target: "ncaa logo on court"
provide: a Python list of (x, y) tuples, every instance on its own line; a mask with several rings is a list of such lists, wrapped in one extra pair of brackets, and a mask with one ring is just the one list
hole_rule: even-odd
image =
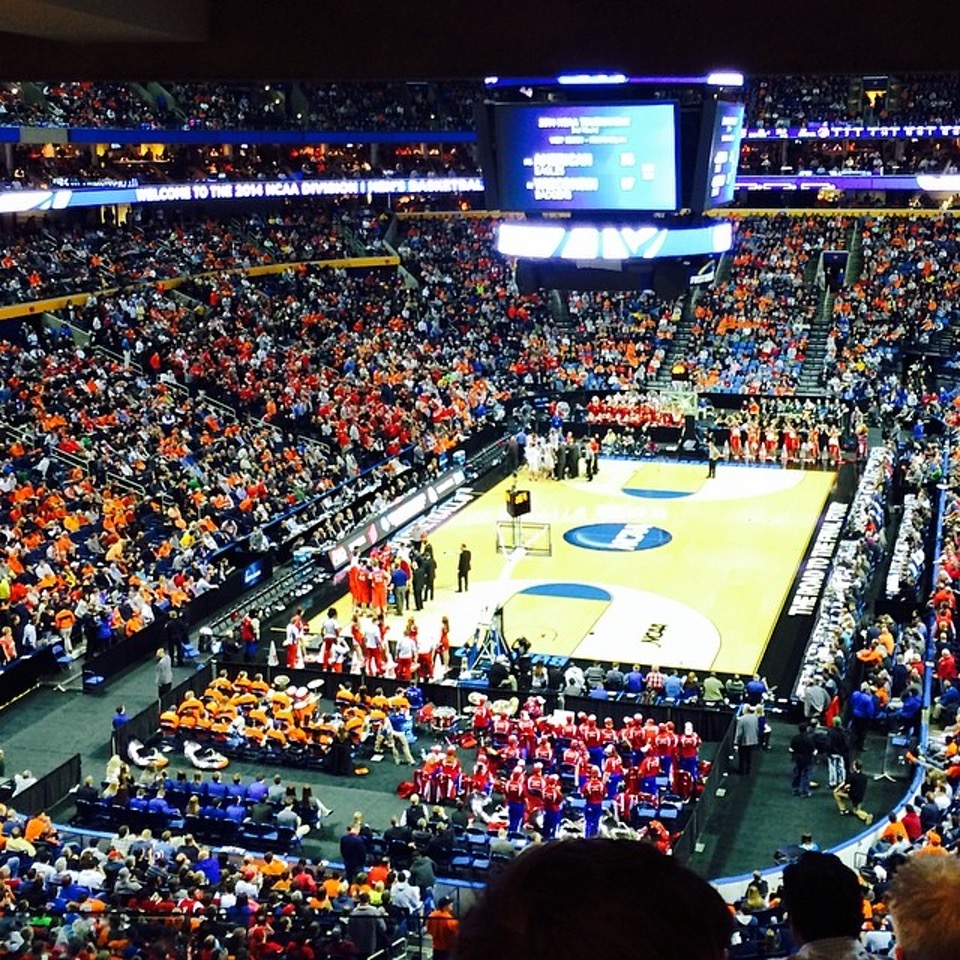
[(627, 524), (603, 523), (586, 525), (573, 528), (564, 533), (564, 540), (574, 546), (594, 550), (627, 552), (653, 549), (664, 546), (672, 540), (672, 534), (661, 528), (644, 524)]

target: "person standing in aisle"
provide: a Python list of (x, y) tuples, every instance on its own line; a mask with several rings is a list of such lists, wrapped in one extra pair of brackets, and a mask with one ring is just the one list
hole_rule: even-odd
[(157, 648), (156, 655), (157, 662), (156, 667), (156, 680), (158, 695), (158, 699), (162, 699), (172, 689), (173, 683), (172, 662), (169, 654), (165, 648)]
[(432, 948), (432, 955), (435, 960), (447, 960), (453, 951), (459, 927), (459, 922), (452, 912), (452, 900), (448, 897), (441, 897), (434, 910), (430, 912), (424, 924), (426, 931), (431, 936)]
[(794, 796), (811, 797), (810, 786), (812, 766), (816, 747), (807, 723), (799, 724), (798, 733), (792, 738), (789, 748), (793, 761), (793, 767), (792, 788)]
[(175, 661), (177, 666), (183, 666), (184, 646), (189, 640), (188, 633), (178, 610), (172, 609), (164, 629), (166, 643), (169, 655)]
[(752, 705), (746, 704), (736, 722), (735, 737), (735, 743), (738, 749), (739, 773), (743, 775), (750, 775), (752, 763), (752, 755), (759, 743), (759, 731), (758, 718)]

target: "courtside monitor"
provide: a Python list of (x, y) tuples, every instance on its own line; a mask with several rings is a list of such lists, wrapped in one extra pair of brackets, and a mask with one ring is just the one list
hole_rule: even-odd
[(556, 103), (499, 104), (494, 113), (497, 160), (498, 200), (502, 209), (531, 213), (568, 211), (581, 212), (665, 212), (678, 210), (680, 202), (678, 103), (670, 101), (639, 103)]

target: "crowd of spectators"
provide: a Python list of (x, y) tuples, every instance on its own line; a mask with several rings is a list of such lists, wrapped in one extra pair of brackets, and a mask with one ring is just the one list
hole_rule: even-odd
[[(338, 130), (472, 130), (474, 125), (473, 107), (485, 94), (480, 81), (368, 82), (339, 83), (287, 82), (244, 83), (160, 82), (160, 86), (78, 81), (35, 83), (36, 96), (26, 96), (23, 84), (8, 84), (0, 95), (0, 109), (6, 122), (56, 126), (175, 127), (217, 129), (267, 129), (304, 128)], [(908, 74), (886, 79), (880, 85), (863, 83), (853, 75), (748, 77), (744, 90), (748, 127), (803, 127), (823, 122), (932, 124), (957, 122), (955, 109), (960, 97), (960, 76)]]
[(460, 131), (474, 129), (473, 107), (483, 96), (483, 85), (477, 82), (388, 83), (381, 85), (358, 83), (302, 83), (300, 87), (309, 104), (306, 115), (299, 119), (302, 125), (313, 129), (394, 131), (407, 129)]
[(899, 80), (895, 88), (879, 96), (874, 104), (874, 110), (879, 122), (895, 122), (903, 124), (922, 124), (955, 123), (957, 119), (957, 105), (960, 100), (960, 76), (953, 74), (904, 74)]
[(824, 366), (824, 383), (831, 392), (859, 398), (882, 396), (885, 392), (883, 381), (886, 375), (899, 369), (901, 348), (928, 348), (932, 336), (955, 325), (953, 300), (958, 284), (958, 236), (954, 218), (893, 215), (865, 218), (858, 226), (862, 240), (862, 267), (858, 280), (836, 295)]
[(160, 82), (160, 86), (78, 81), (31, 84), (29, 96), (21, 84), (8, 84), (0, 93), (0, 120), (8, 124), (75, 127), (222, 129), (296, 129), (397, 131), (402, 130), (469, 130), (474, 127), (473, 104), (484, 95), (480, 81), (355, 83), (275, 82), (258, 83)]
[(173, 97), (173, 103), (164, 103), (168, 110), (172, 110), (177, 125), (190, 129), (282, 129), (300, 125), (290, 116), (288, 100), (289, 84), (244, 84), (184, 82), (164, 82), (163, 87)]
[[(153, 286), (92, 300), (64, 315), (116, 358), (35, 339), (4, 353), (10, 424), (29, 430), (24, 469), (30, 477), (46, 452), (76, 456), (91, 477), (115, 477), (154, 495), (168, 487), (179, 491), (178, 516), (136, 505), (128, 550), (139, 562), (123, 572), (153, 583), (184, 561), (193, 580), (214, 585), (221, 575), (193, 552), (183, 561), (178, 539), (206, 535), (211, 553), (369, 467), (412, 447), (415, 467), (455, 445), (498, 410), (507, 396), (530, 389), (634, 389), (658, 370), (677, 322), (678, 305), (644, 294), (635, 297), (571, 294), (554, 316), (543, 296), (518, 294), (506, 264), (493, 254), (491, 219), (401, 218), (397, 244), (420, 289), (409, 288), (393, 273), (303, 269), (257, 280), (221, 273), (183, 288), (196, 302), (175, 301)], [(817, 299), (806, 290), (808, 267), (821, 248), (843, 245), (847, 222), (835, 218), (824, 225), (781, 216), (740, 221), (729, 280), (697, 298), (691, 351), (701, 384), (724, 389), (783, 391), (791, 386), (803, 357), (807, 318)], [(160, 263), (188, 274), (225, 266), (335, 255), (341, 247), (333, 225), (321, 212), (302, 209), (271, 218), (253, 217), (237, 232), (212, 222), (181, 227), (132, 225), (116, 232), (127, 246), (100, 268), (113, 283), (120, 263), (129, 276), (150, 276)], [(760, 430), (774, 430), (774, 460), (782, 449), (801, 462), (839, 452), (840, 421), (804, 410), (781, 412)], [(106, 251), (109, 229), (62, 242), (46, 234), (23, 248), (25, 258), (47, 248), (75, 257), (77, 277), (87, 268), (90, 242)], [(378, 217), (355, 209), (349, 221), (367, 247), (376, 244), (384, 225)], [(905, 252), (927, 239), (929, 221), (899, 218)], [(725, 424), (732, 459), (736, 433), (746, 460), (750, 412)], [(83, 436), (68, 436), (62, 426), (74, 402), (83, 409)], [(352, 520), (331, 518), (317, 505), (307, 522), (324, 518), (320, 534), (333, 534)], [(198, 391), (244, 413), (237, 419), (212, 406)], [(388, 500), (407, 481), (384, 475)], [(9, 257), (18, 290), (24, 285), (22, 269)], [(867, 235), (882, 236), (879, 219), (866, 224)], [(177, 463), (190, 471), (185, 483), (174, 479)], [(877, 258), (865, 247), (865, 277)], [(297, 442), (289, 431), (305, 433), (318, 443)], [(150, 553), (169, 549), (165, 568)], [(22, 525), (13, 531), (18, 557), (21, 553)], [(928, 243), (949, 237), (946, 225)]]
[(47, 116), (43, 125), (79, 127), (134, 128), (138, 127), (153, 128), (160, 125), (161, 118), (148, 99), (136, 93), (131, 85), (125, 84), (85, 81), (60, 81), (41, 85)]
[(914, 142), (877, 142), (869, 143), (813, 140), (770, 144), (745, 142), (741, 151), (739, 172), (745, 174), (773, 175), (786, 174), (838, 175), (856, 173), (874, 176), (914, 174), (951, 174), (957, 172), (960, 155), (953, 140), (918, 140)]
[(863, 105), (849, 105), (852, 76), (785, 76), (749, 78), (745, 90), (748, 126), (771, 127), (789, 127), (802, 126), (820, 121), (851, 121), (860, 117)]
[(0, 240), (0, 303), (15, 303), (77, 293), (90, 292), (208, 272), (282, 262), (343, 258), (348, 252), (327, 209), (312, 205), (263, 216), (253, 215), (241, 223), (224, 220), (169, 221), (161, 215), (142, 220), (132, 216), (119, 226), (105, 224), (95, 227), (70, 226), (66, 223), (32, 220)]
[(916, 124), (956, 123), (957, 105), (960, 100), (960, 76), (952, 74), (907, 74), (897, 77), (886, 77), (874, 83), (849, 75), (752, 77), (747, 79), (745, 90), (748, 127), (801, 127), (818, 126), (821, 122), (862, 125), (870, 123), (880, 125), (889, 123)]
[(851, 224), (842, 218), (807, 220), (780, 214), (769, 217), (745, 217), (735, 221), (736, 234), (730, 258), (730, 277), (700, 291), (695, 300), (693, 325), (685, 359), (698, 390), (746, 393), (792, 393), (796, 387), (821, 293), (811, 282), (806, 269), (822, 250), (843, 248)]
[[(457, 927), (447, 901), (432, 896), (435, 882), (430, 860), (411, 846), (405, 870), (383, 857), (365, 857), (348, 872), (326, 867), (326, 863), (267, 852), (261, 855), (216, 853), (180, 827), (154, 835), (150, 828), (136, 833), (123, 826), (104, 844), (63, 843), (46, 817), (27, 818), (5, 808), (2, 833), (6, 851), (14, 854), (0, 870), (4, 914), (5, 952), (13, 956), (37, 953), (87, 958), (103, 953), (154, 958), (195, 955), (216, 960), (230, 956), (284, 956), (308, 959), (326, 957), (369, 957), (375, 950), (409, 934), (420, 935), (423, 923), (438, 945), (442, 940), (441, 926)], [(373, 832), (358, 812), (349, 830), (362, 851)]]

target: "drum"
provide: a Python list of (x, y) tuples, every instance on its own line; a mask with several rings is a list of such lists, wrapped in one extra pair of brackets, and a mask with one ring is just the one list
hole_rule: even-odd
[(431, 722), (432, 729), (436, 732), (442, 732), (449, 731), (454, 725), (457, 719), (457, 711), (452, 707), (439, 706), (434, 710)]
[(307, 684), (307, 688), (312, 692), (317, 693), (322, 687), (324, 682), (322, 678), (315, 678), (317, 679), (310, 680)]
[(274, 677), (273, 684), (276, 690), (281, 691), (285, 691), (291, 682), (291, 678), (284, 674), (279, 674)]

